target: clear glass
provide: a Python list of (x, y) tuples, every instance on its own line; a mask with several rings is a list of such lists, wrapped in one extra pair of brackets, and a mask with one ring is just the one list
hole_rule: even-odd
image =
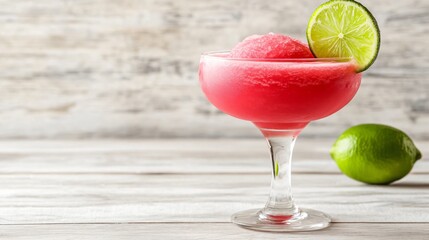
[(232, 222), (240, 226), (254, 230), (283, 232), (296, 231), (308, 231), (322, 229), (328, 227), (331, 221), (329, 216), (321, 212), (315, 210), (300, 208), (294, 204), (291, 187), (291, 163), (294, 144), (297, 137), (309, 122), (331, 115), (346, 105), (356, 93), (360, 85), (361, 75), (355, 72), (356, 67), (352, 60), (343, 58), (319, 59), (244, 59), (230, 58), (226, 52), (202, 54), (199, 71), (201, 88), (210, 102), (222, 111), (235, 117), (253, 122), (260, 130), (268, 142), (272, 165), (272, 178), (270, 195), (264, 208), (258, 209), (245, 210), (232, 215)]

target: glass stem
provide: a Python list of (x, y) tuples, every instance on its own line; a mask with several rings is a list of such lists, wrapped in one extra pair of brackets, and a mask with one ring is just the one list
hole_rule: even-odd
[(291, 163), (293, 150), (297, 134), (287, 134), (289, 135), (271, 137), (266, 135), (266, 137), (270, 150), (272, 165), (272, 176), (270, 196), (265, 208), (260, 212), (260, 218), (268, 220), (280, 220), (282, 221), (292, 217), (299, 212), (293, 201), (291, 186)]

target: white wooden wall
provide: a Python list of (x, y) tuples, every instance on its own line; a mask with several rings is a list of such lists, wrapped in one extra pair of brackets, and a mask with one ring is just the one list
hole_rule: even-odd
[[(224, 115), (218, 111), (207, 102), (200, 91), (197, 78), (199, 55), (202, 51), (229, 49), (249, 34), (273, 32), (286, 33), (304, 41), (307, 22), (312, 12), (322, 0), (150, 0), (47, 0), (29, 1), (1, 0), (0, 16), (0, 138), (65, 138), (108, 137), (155, 138), (170, 137), (255, 137), (260, 134), (249, 124)], [(429, 0), (363, 0), (378, 20), (382, 33), (382, 45), (380, 55), (376, 63), (365, 75), (360, 91), (351, 104), (335, 115), (312, 124), (303, 134), (307, 136), (335, 136), (349, 126), (364, 122), (377, 122), (389, 124), (400, 128), (417, 138), (429, 140)]]

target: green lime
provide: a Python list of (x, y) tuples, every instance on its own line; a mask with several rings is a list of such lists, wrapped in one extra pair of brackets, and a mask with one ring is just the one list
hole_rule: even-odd
[(321, 5), (315, 10), (310, 19), (308, 24), (306, 33), (309, 46), (313, 54), (319, 58), (342, 57), (349, 57), (354, 58), (358, 66), (357, 72), (361, 72), (369, 68), (375, 60), (378, 54), (380, 46), (380, 32), (376, 21), (372, 14), (361, 4), (352, 0), (331, 0)]
[(400, 179), (407, 175), (411, 170), (415, 162), (422, 157), (421, 153), (416, 147), (411, 139), (403, 132), (395, 128), (389, 126), (377, 124), (362, 124), (350, 128), (341, 134), (332, 147), (330, 152), (331, 156), (336, 162), (340, 170), (346, 175), (353, 179), (370, 184), (388, 184)]

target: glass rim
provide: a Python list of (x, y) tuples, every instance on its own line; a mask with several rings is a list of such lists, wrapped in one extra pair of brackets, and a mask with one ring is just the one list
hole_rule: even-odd
[(231, 57), (219, 56), (217, 55), (230, 53), (232, 51), (226, 50), (222, 50), (224, 51), (215, 51), (203, 52), (200, 57), (206, 57), (224, 60), (237, 61), (259, 62), (350, 62), (355, 60), (351, 57), (341, 57), (319, 58), (241, 58)]

